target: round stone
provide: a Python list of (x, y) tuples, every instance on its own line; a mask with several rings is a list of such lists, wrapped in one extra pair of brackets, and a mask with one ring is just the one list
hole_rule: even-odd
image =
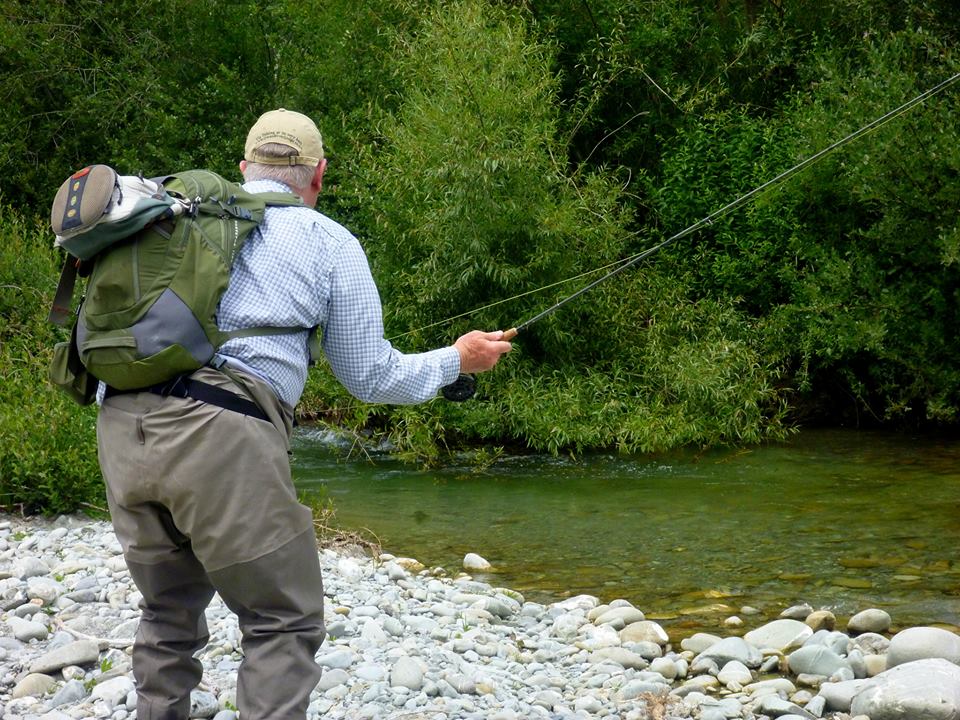
[(390, 673), (390, 685), (394, 688), (407, 688), (415, 691), (420, 690), (423, 685), (424, 679), (424, 674), (419, 662), (408, 656), (402, 656), (396, 660)]
[(889, 630), (892, 621), (890, 615), (885, 611), (880, 609), (872, 608), (861, 611), (848, 620), (847, 629), (848, 633), (852, 635), (858, 635), (866, 632), (879, 633), (883, 633)]
[(830, 610), (819, 610), (810, 613), (805, 619), (805, 623), (815, 632), (822, 630), (833, 631), (836, 625), (836, 617)]
[(491, 570), (492, 566), (485, 558), (475, 553), (469, 553), (465, 555), (462, 563), (463, 569), (469, 572), (481, 572)]
[(657, 622), (646, 620), (628, 624), (619, 634), (619, 638), (622, 643), (638, 642), (653, 642), (661, 646), (665, 645), (669, 642), (669, 638), (665, 630)]
[(913, 627), (902, 631), (891, 639), (887, 657), (888, 666), (892, 668), (915, 660), (937, 658), (945, 659), (960, 666), (960, 636), (944, 629), (932, 627)]

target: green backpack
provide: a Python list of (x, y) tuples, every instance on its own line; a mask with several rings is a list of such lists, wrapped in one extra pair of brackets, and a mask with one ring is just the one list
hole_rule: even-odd
[(219, 302), (227, 287), (233, 262), (246, 239), (262, 220), (267, 205), (303, 205), (300, 197), (287, 193), (254, 194), (210, 171), (194, 170), (167, 176), (158, 183), (133, 176), (119, 176), (106, 165), (95, 165), (73, 174), (61, 187), (51, 209), (51, 223), (59, 246), (68, 252), (50, 317), (51, 321), (65, 326), (74, 314), (69, 311), (76, 275), (88, 276), (85, 296), (77, 310), (70, 341), (56, 344), (49, 379), (81, 404), (91, 403), (99, 380), (120, 391), (146, 388), (205, 366), (224, 342), (235, 337), (284, 333), (307, 328), (250, 328), (228, 333), (220, 331), (215, 320)]

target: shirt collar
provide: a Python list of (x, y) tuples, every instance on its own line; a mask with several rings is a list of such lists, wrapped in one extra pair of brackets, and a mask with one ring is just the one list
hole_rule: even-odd
[(267, 179), (259, 179), (244, 183), (242, 187), (247, 191), (252, 193), (273, 192), (282, 192), (293, 193), (294, 191), (291, 187), (279, 181)]

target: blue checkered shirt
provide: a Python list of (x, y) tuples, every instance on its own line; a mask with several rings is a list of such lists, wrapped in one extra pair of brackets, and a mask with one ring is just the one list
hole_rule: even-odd
[[(321, 327), (323, 352), (336, 376), (352, 395), (369, 402), (404, 404), (421, 402), (436, 395), (439, 388), (454, 381), (459, 373), (460, 355), (452, 346), (424, 353), (406, 354), (397, 351), (383, 336), (382, 308), (366, 257), (358, 241), (346, 228), (308, 207), (268, 207), (262, 224), (250, 235), (236, 259), (228, 289), (221, 300), (217, 321), (222, 331), (259, 327), (304, 328), (285, 334), (232, 339), (220, 348), (219, 355), (232, 359), (266, 379), (285, 403), (296, 406), (306, 382), (309, 355), (308, 328)], [(260, 180), (243, 185), (250, 192), (289, 191), (282, 183)]]

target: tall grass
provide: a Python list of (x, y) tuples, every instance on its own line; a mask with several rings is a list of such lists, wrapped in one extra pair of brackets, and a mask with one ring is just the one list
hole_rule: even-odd
[(82, 508), (95, 512), (105, 510), (106, 504), (96, 456), (95, 409), (79, 407), (49, 385), (46, 374), (53, 344), (63, 335), (46, 321), (58, 277), (58, 258), (50, 246), (50, 229), (37, 219), (26, 216), (0, 202), (0, 332), (0, 452), (0, 506), (9, 510), (52, 513), (69, 512)]

